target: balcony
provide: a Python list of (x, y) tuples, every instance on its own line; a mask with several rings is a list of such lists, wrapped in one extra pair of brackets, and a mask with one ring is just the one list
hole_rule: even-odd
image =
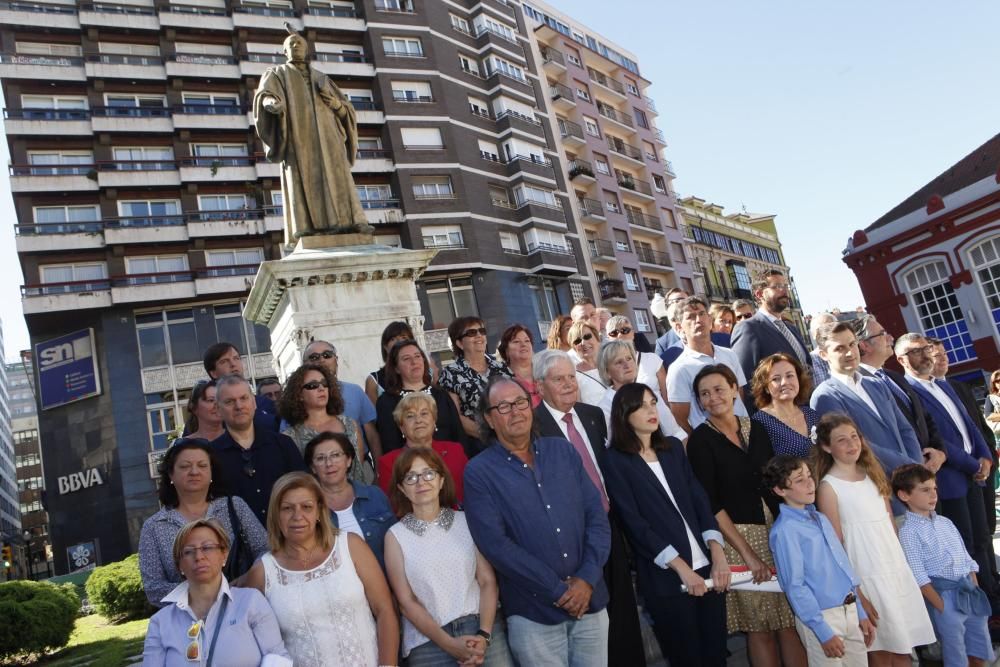
[(112, 301), (117, 304), (121, 303), (140, 302), (154, 300), (190, 299), (196, 296), (193, 271), (188, 270), (132, 274), (112, 276), (110, 280)]
[(99, 221), (75, 222), (15, 225), (16, 245), (17, 252), (46, 252), (102, 248), (106, 245), (103, 233), (103, 223)]
[(125, 160), (97, 161), (97, 185), (102, 188), (115, 187), (136, 187), (141, 188), (153, 186), (179, 186), (181, 182), (177, 161), (172, 160), (147, 160), (137, 161)]
[(487, 81), (495, 81), (497, 85), (502, 85), (510, 87), (515, 91), (524, 95), (534, 98), (534, 88), (530, 81), (524, 78), (519, 78), (499, 69), (491, 69), (487, 64), (486, 71), (486, 77)]
[(574, 275), (578, 270), (575, 255), (572, 247), (561, 246), (545, 243), (529, 243), (527, 247), (527, 266), (534, 273), (544, 273), (550, 275)]
[(588, 161), (578, 158), (568, 162), (567, 167), (570, 180), (578, 180), (581, 182), (591, 183), (596, 181), (592, 164)]
[(242, 76), (260, 76), (269, 68), (286, 62), (286, 58), (283, 54), (260, 53), (248, 53), (245, 57), (241, 57), (240, 62), (240, 71)]
[(636, 130), (635, 129), (634, 121), (626, 115), (605, 104), (598, 102), (597, 107), (600, 115), (616, 124), (619, 128), (634, 134)]
[(76, 30), (80, 30), (80, 24), (76, 8), (71, 6), (25, 1), (0, 2), (0, 25), (15, 26), (37, 27), (42, 24), (49, 28)]
[(578, 201), (582, 217), (597, 218), (603, 221), (606, 217), (604, 208), (600, 201), (588, 198), (577, 199)]
[(259, 6), (240, 6), (232, 8), (233, 28), (267, 29), (274, 30), (287, 34), (284, 23), (288, 22), (295, 30), (300, 31), (304, 30), (303, 22), (292, 9)]
[(544, 132), (541, 124), (532, 114), (531, 116), (512, 110), (506, 110), (499, 112), (496, 116), (496, 130), (501, 133), (505, 132), (509, 129), (532, 134), (537, 137), (544, 140)]
[(8, 135), (42, 135), (46, 136), (67, 135), (89, 135), (92, 131), (92, 126), (90, 120), (90, 111), (86, 109), (48, 109), (29, 108), (25, 109), (4, 109), (4, 127)]
[(166, 67), (166, 74), (170, 77), (181, 77), (219, 79), (239, 79), (241, 75), (238, 60), (230, 56), (220, 56), (179, 53), (167, 58)]
[(201, 7), (190, 5), (170, 5), (159, 7), (159, 19), (161, 27), (188, 28), (195, 23), (199, 29), (232, 32), (234, 27), (233, 20), (226, 12), (224, 8)]
[(354, 8), (346, 7), (306, 7), (303, 14), (303, 22), (306, 29), (318, 29), (325, 30), (361, 32), (365, 30), (365, 20)]
[(315, 55), (313, 66), (319, 71), (325, 74), (343, 76), (373, 77), (375, 73), (375, 68), (364, 55), (356, 53), (320, 52)]
[(622, 190), (623, 194), (632, 194), (644, 198), (653, 199), (653, 191), (651, 186), (648, 182), (636, 179), (627, 175), (618, 177), (618, 184)]
[(518, 173), (523, 172), (550, 179), (554, 177), (554, 171), (550, 161), (540, 156), (534, 155), (529, 156), (519, 155), (511, 155), (506, 158), (507, 167), (507, 175), (512, 176)]
[(250, 125), (245, 107), (231, 104), (183, 104), (172, 107), (173, 124), (176, 129), (248, 130)]
[(351, 105), (355, 108), (358, 124), (385, 124), (385, 116), (382, 110), (371, 100), (353, 100)]
[(79, 57), (9, 54), (0, 54), (0, 79), (28, 79), (38, 81), (72, 81), (85, 82), (87, 77), (83, 59)]
[(105, 279), (22, 285), (21, 289), (23, 314), (31, 314), (97, 308), (106, 308), (112, 305), (110, 280)]
[(629, 208), (625, 208), (625, 214), (630, 224), (659, 232), (662, 231), (662, 225), (657, 217)]
[(381, 0), (375, 0), (375, 7), (376, 11), (381, 12), (403, 14), (411, 14), (415, 13), (410, 0), (397, 0), (393, 1)]
[(522, 61), (522, 66), (525, 60), (523, 47), (517, 42), (516, 37), (512, 38), (508, 35), (487, 25), (473, 26), (474, 35), (477, 39), (477, 45), (482, 52), (488, 46), (492, 46), (505, 52), (505, 57), (509, 57), (512, 55)]
[(64, 192), (94, 191), (98, 190), (98, 184), (92, 177), (94, 164), (75, 164), (71, 165), (9, 165), (11, 192), (16, 193), (39, 192)]
[(586, 144), (586, 139), (582, 127), (577, 123), (563, 119), (556, 119), (562, 140), (567, 144), (582, 145)]
[(166, 80), (166, 71), (161, 57), (155, 56), (121, 55), (117, 54), (98, 54), (84, 57), (86, 77), (99, 79), (106, 78), (138, 80)]
[(263, 207), (264, 217), (264, 227), (267, 232), (278, 231), (283, 231), (285, 227), (283, 212), (283, 207), (279, 205), (268, 205)]
[(550, 47), (541, 47), (541, 53), (543, 60), (543, 68), (552, 75), (557, 76), (566, 70), (565, 58), (562, 52)]
[(180, 215), (174, 216), (154, 216), (109, 218), (104, 220), (105, 232), (105, 239), (108, 244), (144, 244), (162, 242), (180, 242), (187, 241), (189, 237), (184, 226), (184, 218)]
[(368, 223), (375, 226), (382, 225), (397, 224), (405, 222), (405, 217), (402, 212), (398, 199), (393, 198), (391, 199), (369, 200), (362, 200), (362, 207), (365, 211), (365, 215)]
[(587, 68), (590, 80), (600, 86), (605, 90), (624, 101), (627, 97), (625, 86), (616, 80), (590, 67)]
[(180, 179), (184, 182), (199, 182), (252, 181), (257, 179), (258, 175), (254, 165), (254, 159), (248, 156), (198, 156), (179, 158), (180, 170)]
[(663, 252), (651, 249), (637, 244), (635, 248), (635, 252), (640, 262), (645, 264), (652, 265), (656, 267), (667, 267), (672, 268), (672, 262), (668, 254)]
[(121, 107), (117, 106), (105, 107), (91, 108), (93, 132), (172, 133), (174, 128), (171, 109), (162, 107)]
[[(183, 221), (189, 238), (212, 238), (257, 235), (270, 231), (267, 218), (270, 212), (266, 209), (201, 210), (184, 212)], [(283, 228), (283, 219), (279, 218), (278, 230)]]
[(603, 239), (589, 239), (587, 243), (591, 258), (596, 261), (604, 263), (617, 261), (614, 247), (612, 243)]
[(662, 296), (664, 290), (663, 285), (658, 282), (654, 283), (648, 281), (644, 281), (644, 289), (649, 300), (652, 301), (658, 293)]
[(152, 6), (145, 7), (105, 3), (97, 4), (86, 3), (79, 6), (79, 21), (81, 28), (85, 31), (90, 27), (103, 28), (112, 28), (131, 31), (138, 30), (158, 31), (160, 27), (158, 16)]
[(598, 287), (602, 301), (617, 300), (625, 301), (627, 297), (623, 281), (615, 279), (606, 278), (598, 282)]
[(243, 293), (249, 290), (250, 283), (259, 269), (259, 264), (244, 264), (202, 268), (194, 270), (195, 280), (195, 290), (198, 295), (228, 293)]
[(672, 161), (668, 160), (664, 160), (664, 167), (665, 173), (675, 178), (676, 178), (676, 173), (673, 166)]
[(606, 138), (609, 149), (616, 155), (627, 158), (634, 162), (645, 166), (643, 159), (643, 155), (639, 148), (633, 145), (626, 143), (615, 137), (607, 136)]
[(563, 108), (572, 108), (576, 106), (575, 98), (573, 92), (565, 85), (553, 82), (549, 82), (550, 98), (554, 104)]
[(650, 131), (654, 136), (655, 141), (665, 146), (668, 144), (663, 133), (661, 129), (655, 128), (650, 128)]
[(378, 149), (362, 149), (357, 151), (357, 157), (355, 163), (352, 168), (352, 173), (389, 173), (394, 171), (395, 167), (389, 151)]

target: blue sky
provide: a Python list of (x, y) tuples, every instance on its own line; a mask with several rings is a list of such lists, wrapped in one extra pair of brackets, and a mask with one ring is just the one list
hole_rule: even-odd
[[(551, 4), (636, 54), (660, 113), (656, 122), (668, 138), (666, 153), (677, 171), (676, 190), (720, 204), (728, 211), (774, 213), (804, 308), (812, 312), (833, 307), (852, 308), (863, 301), (854, 276), (839, 259), (846, 240), (1000, 130), (999, 41), (1000, 3), (883, 0), (879, 2), (728, 1), (599, 0), (549, 0)], [(7, 179), (0, 174), (0, 309), (8, 361), (28, 343), (17, 290), (22, 281), (14, 247), (14, 217)]]

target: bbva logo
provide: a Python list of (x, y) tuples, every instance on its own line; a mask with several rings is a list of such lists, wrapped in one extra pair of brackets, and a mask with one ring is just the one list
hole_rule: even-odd
[(94, 486), (103, 485), (103, 480), (97, 468), (92, 468), (87, 470), (60, 477), (57, 479), (59, 495), (62, 495)]

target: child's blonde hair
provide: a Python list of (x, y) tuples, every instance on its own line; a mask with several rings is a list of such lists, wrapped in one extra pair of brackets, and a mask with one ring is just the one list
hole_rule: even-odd
[(814, 477), (819, 483), (834, 465), (834, 460), (831, 454), (823, 449), (823, 445), (829, 446), (831, 434), (834, 429), (845, 425), (853, 427), (858, 434), (861, 444), (861, 450), (857, 463), (876, 486), (880, 494), (884, 497), (891, 497), (891, 487), (882, 467), (856, 423), (846, 414), (835, 412), (824, 414), (815, 430), (816, 446), (813, 453), (813, 463)]

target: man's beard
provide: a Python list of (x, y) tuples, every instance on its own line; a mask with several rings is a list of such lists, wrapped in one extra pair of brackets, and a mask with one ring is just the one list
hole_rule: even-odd
[(788, 297), (782, 296), (776, 296), (764, 301), (769, 311), (776, 314), (784, 311), (788, 306)]

